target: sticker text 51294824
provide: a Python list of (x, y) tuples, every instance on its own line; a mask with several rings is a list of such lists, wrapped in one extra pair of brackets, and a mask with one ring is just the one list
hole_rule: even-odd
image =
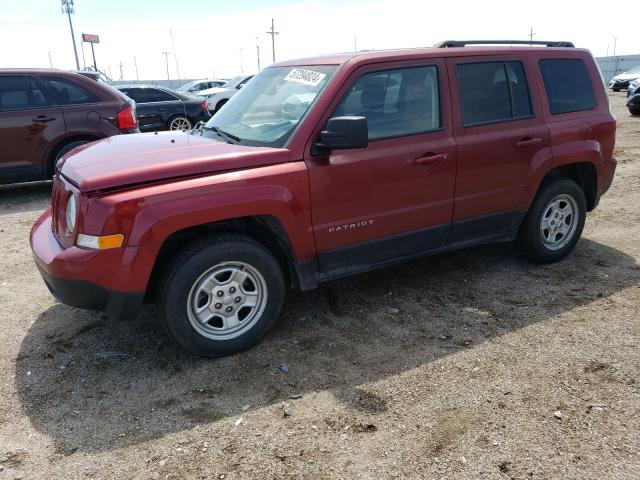
[(326, 76), (325, 74), (309, 70), (301, 69), (292, 69), (283, 80), (287, 81), (291, 81), (301, 83), (312, 86), (317, 86)]

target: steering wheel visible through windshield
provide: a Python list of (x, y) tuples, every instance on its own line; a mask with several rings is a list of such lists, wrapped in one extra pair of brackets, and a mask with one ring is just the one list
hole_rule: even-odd
[(203, 136), (214, 138), (221, 138), (226, 141), (247, 145), (280, 147), (284, 145), (318, 94), (336, 70), (338, 66), (316, 66), (278, 67), (266, 68), (247, 83), (200, 131)]

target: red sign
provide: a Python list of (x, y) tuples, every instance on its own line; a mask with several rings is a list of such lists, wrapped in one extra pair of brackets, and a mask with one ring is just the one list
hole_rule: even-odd
[(100, 43), (99, 40), (99, 36), (97, 35), (91, 34), (87, 34), (83, 33), (82, 35), (82, 39), (84, 42), (91, 43)]

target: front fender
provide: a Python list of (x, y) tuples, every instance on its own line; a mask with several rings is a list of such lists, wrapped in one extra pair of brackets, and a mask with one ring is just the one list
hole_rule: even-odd
[(83, 229), (86, 233), (99, 234), (124, 233), (127, 246), (145, 246), (157, 252), (165, 239), (175, 232), (196, 226), (244, 217), (263, 215), (275, 217), (283, 226), (297, 261), (305, 261), (315, 256), (315, 246), (312, 234), (308, 176), (304, 162), (291, 162), (263, 167), (216, 174), (204, 177), (170, 181), (164, 183), (113, 193), (101, 198), (95, 198), (88, 202)]

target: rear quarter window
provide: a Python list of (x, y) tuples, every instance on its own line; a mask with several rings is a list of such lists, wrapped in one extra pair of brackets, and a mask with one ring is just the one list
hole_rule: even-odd
[(539, 64), (545, 87), (550, 111), (552, 115), (595, 109), (596, 103), (593, 87), (586, 67), (582, 59), (540, 59)]

